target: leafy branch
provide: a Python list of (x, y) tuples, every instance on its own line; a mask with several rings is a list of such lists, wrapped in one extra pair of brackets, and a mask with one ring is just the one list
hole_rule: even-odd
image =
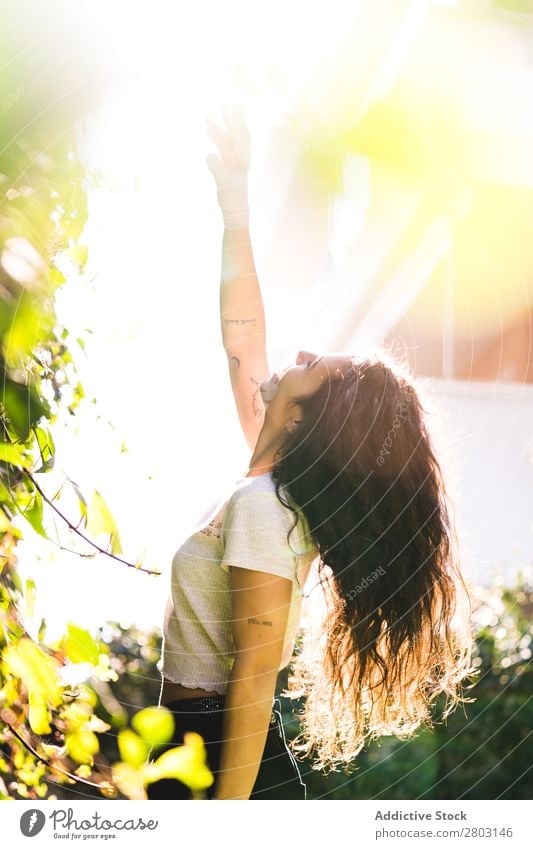
[(83, 776), (72, 773), (58, 765), (56, 761), (47, 757), (38, 751), (26, 737), (21, 728), (20, 724), (15, 725), (14, 720), (14, 716), (12, 711), (4, 709), (0, 711), (0, 718), (29, 753), (33, 755), (37, 761), (40, 761), (48, 766), (52, 770), (72, 780), (101, 791), (108, 797), (112, 798), (116, 796), (118, 791), (113, 784), (107, 781), (103, 782), (97, 782), (91, 781)]
[(126, 566), (148, 574), (157, 575), (162, 573), (157, 570), (152, 570), (142, 567), (138, 563), (134, 564), (100, 546), (93, 540), (80, 531), (78, 526), (73, 524), (69, 519), (45, 493), (32, 474), (27, 469), (23, 469), (25, 474), (40, 495), (43, 501), (47, 503), (69, 528), (73, 532), (88, 544), (95, 549), (95, 551), (121, 563)]

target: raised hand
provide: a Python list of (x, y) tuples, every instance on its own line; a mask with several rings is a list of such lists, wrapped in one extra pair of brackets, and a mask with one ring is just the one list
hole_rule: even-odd
[(216, 182), (218, 202), (222, 211), (226, 229), (247, 229), (249, 224), (248, 189), (247, 174), (250, 166), (251, 156), (251, 141), (242, 106), (236, 103), (230, 112), (226, 107), (222, 109), (225, 127), (221, 127), (208, 117), (207, 122), (209, 135), (218, 148), (218, 153), (210, 154), (205, 160)]

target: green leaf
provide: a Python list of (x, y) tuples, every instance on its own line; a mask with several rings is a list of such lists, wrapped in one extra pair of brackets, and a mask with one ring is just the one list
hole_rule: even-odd
[(99, 647), (92, 636), (88, 631), (69, 622), (67, 626), (67, 634), (63, 639), (63, 649), (67, 656), (74, 663), (86, 662), (94, 665), (98, 664), (101, 652)]
[(99, 749), (99, 742), (97, 736), (91, 731), (79, 730), (72, 733), (65, 734), (65, 743), (68, 754), (76, 761), (81, 764), (85, 763), (92, 766), (94, 762), (93, 756)]
[(0, 461), (9, 463), (20, 468), (29, 468), (31, 464), (30, 458), (24, 455), (25, 447), (19, 444), (0, 442)]
[(153, 764), (147, 765), (144, 770), (145, 780), (150, 782), (164, 778), (177, 778), (193, 790), (199, 791), (207, 788), (213, 784), (215, 778), (206, 763), (206, 756), (204, 743), (200, 735), (194, 732), (190, 732), (184, 735), (185, 745), (165, 751)]
[(118, 746), (121, 758), (125, 762), (135, 767), (141, 766), (146, 762), (150, 748), (148, 744), (131, 729), (126, 728), (119, 731), (118, 738)]
[(88, 247), (89, 246), (85, 245), (78, 244), (73, 247), (66, 250), (65, 253), (68, 258), (80, 268), (78, 269), (83, 269), (87, 261), (88, 255)]
[[(9, 519), (2, 509), (0, 511), (0, 533), (2, 534), (7, 532), (11, 530), (12, 525)], [(0, 555), (0, 561), (6, 562), (6, 558)]]
[(40, 624), (38, 632), (38, 640), (40, 641), (44, 640), (47, 624), (45, 618), (43, 617)]
[(48, 540), (48, 536), (43, 526), (43, 501), (39, 492), (35, 492), (34, 497), (29, 508), (22, 512), (22, 514), (38, 534), (39, 534)]
[(75, 774), (83, 778), (89, 778), (91, 774), (91, 770), (89, 766), (85, 764), (81, 764), (75, 771)]
[(50, 419), (51, 411), (48, 402), (39, 396), (33, 386), (17, 383), (5, 376), (2, 385), (4, 407), (11, 424), (19, 439), (24, 443), (30, 435), (30, 429), (44, 416)]
[(50, 265), (47, 276), (50, 284), (53, 289), (55, 289), (61, 286), (66, 282), (66, 277), (56, 266)]
[(53, 467), (55, 452), (55, 445), (52, 437), (49, 431), (41, 427), (35, 427), (34, 432), (42, 462), (42, 466), (35, 471), (41, 473), (42, 472), (47, 471)]
[(87, 512), (87, 503), (85, 498), (81, 490), (75, 481), (67, 476), (69, 482), (73, 488), (75, 492), (78, 497), (80, 509), (82, 516), (86, 518)]
[(26, 581), (26, 587), (25, 596), (27, 611), (30, 618), (32, 618), (34, 614), (35, 601), (36, 597), (36, 586), (34, 580), (29, 577)]
[(87, 511), (86, 522), (87, 531), (92, 535), (97, 535), (101, 533), (110, 534), (111, 544), (111, 550), (113, 554), (122, 554), (122, 547), (118, 530), (112, 515), (106, 503), (103, 498), (96, 489)]
[(133, 727), (144, 741), (150, 745), (157, 747), (162, 746), (170, 740), (174, 731), (174, 719), (170, 710), (164, 707), (147, 707), (134, 715), (131, 721)]
[[(0, 480), (0, 502), (5, 506), (7, 506), (14, 514), (16, 511), (16, 505), (13, 499), (15, 493), (15, 489), (11, 490), (7, 488), (2, 480)], [(0, 443), (1, 445), (6, 443)]]
[(44, 698), (37, 694), (30, 692), (29, 697), (29, 723), (31, 728), (35, 733), (40, 735), (45, 734), (49, 734), (52, 730), (50, 724), (51, 713)]
[(38, 698), (42, 698), (51, 702), (55, 707), (61, 702), (61, 691), (57, 675), (59, 664), (55, 659), (44, 653), (38, 645), (28, 638), (22, 637), (17, 644), (9, 647), (3, 651), (3, 662), (8, 672), (17, 678), (21, 679), (28, 692)]
[(21, 581), (19, 574), (17, 570), (11, 570), (10, 575), (11, 579), (16, 590), (22, 595), (23, 593), (23, 589)]
[(22, 356), (29, 354), (33, 347), (37, 347), (43, 338), (52, 329), (51, 317), (43, 302), (35, 304), (28, 293), (24, 293), (19, 302), (8, 332), (3, 336), (3, 352), (6, 363), (16, 365)]
[(54, 463), (54, 458), (50, 458), (49, 460), (44, 463), (36, 470), (35, 469), (35, 473), (44, 473), (49, 471), (53, 469)]

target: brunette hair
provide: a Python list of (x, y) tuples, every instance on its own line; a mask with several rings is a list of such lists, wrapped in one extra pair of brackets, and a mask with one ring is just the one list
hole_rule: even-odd
[(302, 756), (314, 756), (312, 767), (327, 770), (351, 763), (366, 741), (383, 735), (410, 736), (422, 725), (432, 727), (431, 704), (441, 694), (445, 694), (444, 717), (462, 700), (463, 679), (472, 674), (471, 657), (470, 599), (460, 568), (450, 506), (440, 467), (433, 450), (419, 395), (406, 368), (381, 352), (358, 362), (354, 359), (342, 379), (325, 381), (312, 396), (297, 400), (304, 414), (297, 431), (287, 437), (272, 472), (278, 499), (297, 514), (302, 511), (319, 555), (318, 574), (321, 600), (311, 594), (299, 652), (293, 658), (287, 696), (304, 698), (300, 735), (291, 743), (294, 752)]

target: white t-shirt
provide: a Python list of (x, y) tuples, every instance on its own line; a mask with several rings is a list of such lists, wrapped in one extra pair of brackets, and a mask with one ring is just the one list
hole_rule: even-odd
[[(225, 694), (233, 662), (234, 647), (231, 629), (231, 608), (230, 565), (266, 572), (290, 579), (294, 583), (280, 669), (290, 664), (299, 625), (304, 584), (318, 551), (308, 533), (308, 524), (300, 511), (298, 524), (290, 534), (290, 548), (287, 542), (287, 534), (294, 521), (294, 513), (281, 504), (276, 495), (274, 482), (269, 471), (265, 475), (241, 478), (227, 500), (218, 503), (198, 525), (196, 530), (180, 545), (172, 560), (170, 596), (165, 607), (162, 654), (157, 667), (165, 679), (192, 688), (199, 688)], [(282, 487), (282, 496), (287, 497)]]

